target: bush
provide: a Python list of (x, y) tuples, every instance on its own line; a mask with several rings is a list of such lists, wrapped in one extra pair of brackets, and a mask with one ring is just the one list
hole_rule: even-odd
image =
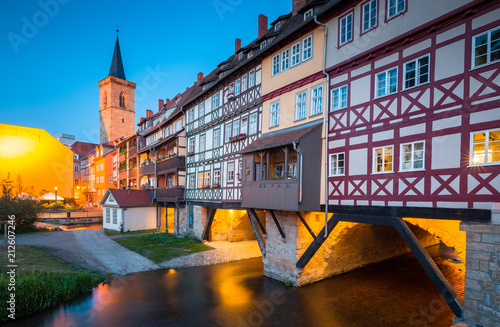
[(8, 216), (14, 215), (15, 219), (16, 233), (30, 230), (34, 228), (34, 224), (38, 215), (40, 211), (39, 205), (35, 201), (18, 199), (16, 198), (10, 198), (5, 196), (0, 198), (0, 220), (8, 220)]

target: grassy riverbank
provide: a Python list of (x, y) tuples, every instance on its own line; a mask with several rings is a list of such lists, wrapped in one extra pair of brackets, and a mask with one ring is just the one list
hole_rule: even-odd
[(8, 267), (8, 256), (5, 250), (0, 250), (0, 307), (5, 308), (1, 310), (0, 321), (11, 320), (8, 316), (11, 312), (4, 309), (11, 307), (6, 301), (11, 298), (11, 294), (15, 294), (15, 319), (19, 318), (57, 305), (89, 291), (101, 282), (106, 279), (106, 276), (70, 265), (49, 254), (40, 248), (29, 246), (16, 246), (15, 261), (15, 292), (9, 290), (11, 279), (7, 273), (13, 268)]
[(163, 233), (154, 233), (152, 234), (144, 235), (113, 239), (116, 242), (130, 250), (131, 250), (157, 263), (177, 257), (192, 253), (210, 250), (210, 247), (202, 243), (197, 238), (189, 237), (180, 238), (174, 235)]

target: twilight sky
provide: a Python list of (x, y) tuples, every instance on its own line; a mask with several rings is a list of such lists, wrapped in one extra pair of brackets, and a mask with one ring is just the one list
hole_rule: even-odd
[(290, 13), (292, 0), (230, 0), (182, 1), (162, 0), (125, 1), (111, 0), (2, 0), (0, 4), (0, 123), (42, 128), (52, 134), (65, 133), (75, 135), (78, 141), (99, 143), (99, 96), (98, 81), (108, 76), (116, 37), (116, 25), (118, 25), (121, 50), (127, 80), (137, 83), (136, 96), (136, 123), (147, 109), (157, 110), (159, 98), (171, 98), (195, 82), (198, 71), (207, 74), (234, 52), (234, 38), (241, 38), (243, 47), (257, 37), (258, 15), (262, 13), (272, 22), (280, 15)]

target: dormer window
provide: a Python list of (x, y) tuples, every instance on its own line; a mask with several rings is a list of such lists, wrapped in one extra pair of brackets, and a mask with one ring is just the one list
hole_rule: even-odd
[(267, 40), (265, 40), (261, 42), (260, 47), (261, 50), (265, 48), (267, 44), (266, 41)]
[(238, 55), (238, 60), (241, 60), (243, 58), (243, 54), (241, 51)]
[(252, 57), (253, 55), (253, 51), (250, 51), (247, 56), (248, 59)]
[(313, 9), (310, 9), (304, 13), (304, 21), (305, 21), (312, 17), (313, 15)]
[(278, 31), (281, 27), (281, 22), (277, 22), (275, 25), (275, 31)]

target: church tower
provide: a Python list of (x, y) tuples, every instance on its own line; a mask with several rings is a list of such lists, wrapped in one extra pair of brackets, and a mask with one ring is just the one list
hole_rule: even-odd
[(100, 97), (100, 143), (106, 143), (122, 137), (127, 137), (135, 133), (135, 93), (136, 83), (131, 82), (126, 80), (121, 55), (118, 37), (117, 35), (114, 51), (108, 77), (99, 81)]

